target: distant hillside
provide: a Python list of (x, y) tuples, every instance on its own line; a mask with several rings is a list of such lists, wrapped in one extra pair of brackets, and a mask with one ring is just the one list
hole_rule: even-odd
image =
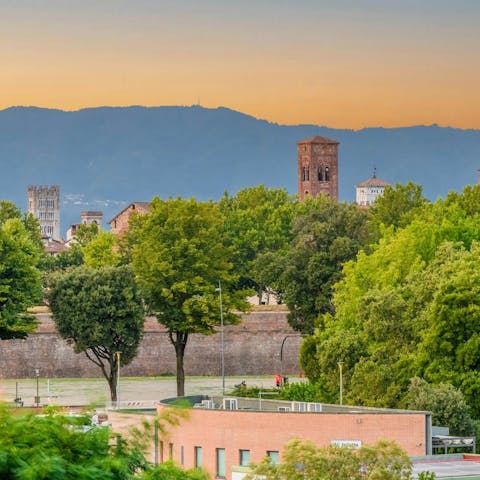
[(262, 183), (272, 187), (284, 187), (292, 193), (296, 193), (296, 142), (314, 135), (322, 135), (340, 141), (340, 198), (349, 201), (354, 199), (354, 185), (370, 177), (375, 165), (378, 176), (393, 183), (411, 180), (423, 185), (426, 196), (432, 199), (477, 181), (477, 169), (480, 165), (480, 131), (424, 126), (391, 129), (373, 128), (357, 131), (332, 129), (310, 125), (284, 126), (267, 122), (226, 108), (209, 109), (198, 106), (186, 107), (164, 107), (92, 108), (74, 112), (28, 107), (15, 107), (0, 111), (0, 198), (12, 200), (24, 210), (26, 206), (26, 192), (28, 184), (60, 184), (63, 202), (62, 231), (71, 223), (79, 221), (79, 211), (89, 209), (103, 209), (107, 221), (131, 201), (150, 200), (154, 195), (196, 197), (202, 200), (219, 198), (225, 190), (233, 193), (242, 188)]

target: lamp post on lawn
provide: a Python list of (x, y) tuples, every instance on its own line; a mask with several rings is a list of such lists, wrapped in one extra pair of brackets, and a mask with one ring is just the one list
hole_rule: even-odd
[(115, 356), (117, 363), (117, 381), (116, 388), (117, 408), (119, 408), (120, 396), (120, 366), (121, 354), (120, 350), (115, 352)]
[(224, 328), (223, 313), (222, 290), (221, 281), (219, 281), (219, 287), (214, 291), (219, 292), (220, 310), (220, 322), (221, 344), (221, 365), (222, 387), (222, 395), (226, 394), (225, 393), (225, 378), (224, 345)]
[(39, 368), (35, 368), (36, 386), (36, 390), (35, 403), (37, 407), (40, 405), (39, 386), (39, 380), (40, 372)]
[(343, 366), (344, 362), (342, 361), (340, 361), (336, 363), (338, 363), (340, 380), (340, 404), (342, 407), (343, 403)]

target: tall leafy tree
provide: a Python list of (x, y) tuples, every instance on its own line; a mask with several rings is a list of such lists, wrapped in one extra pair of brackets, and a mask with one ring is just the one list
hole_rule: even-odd
[(142, 304), (131, 267), (104, 267), (97, 269), (90, 269), (80, 267), (52, 276), (50, 280), (48, 299), (58, 333), (73, 345), (77, 353), (84, 352), (89, 360), (99, 367), (109, 386), (112, 402), (117, 400), (117, 380), (118, 360), (122, 366), (130, 363), (134, 358), (143, 333), (144, 315)]
[(277, 269), (279, 273), (278, 284), (283, 293), (283, 298), (289, 309), (289, 321), (293, 328), (303, 333), (309, 334), (313, 333), (314, 325), (319, 314), (328, 312), (333, 313), (334, 309), (332, 302), (332, 287), (341, 278), (343, 264), (356, 256), (359, 250), (370, 243), (371, 233), (367, 222), (369, 214), (355, 205), (334, 202), (327, 197), (321, 195), (313, 200), (308, 200), (298, 207), (293, 224), (293, 238), (287, 249), (278, 253), (272, 263), (277, 263)]
[(215, 204), (198, 202), (193, 199), (187, 200), (181, 198), (164, 200), (155, 197), (151, 204), (150, 213), (142, 216), (132, 229), (132, 237), (136, 239), (133, 249), (133, 265), (143, 290), (146, 303), (150, 310), (167, 329), (170, 340), (175, 349), (177, 364), (177, 395), (184, 396), (184, 355), (190, 333), (198, 333), (209, 335), (215, 333), (220, 321), (219, 295), (215, 288), (221, 283), (223, 308), (223, 318), (225, 323), (234, 323), (238, 321), (237, 315), (231, 312), (233, 308), (244, 310), (248, 308), (245, 298), (245, 292), (230, 289), (237, 279), (232, 272), (233, 249), (227, 246), (223, 218)]
[(320, 315), (315, 333), (316, 347), (302, 350), (302, 364), (308, 365), (311, 378), (319, 381), (324, 391), (324, 398), (331, 400), (338, 394), (338, 373), (335, 362), (344, 361), (345, 396), (347, 401), (357, 404), (384, 406), (400, 406), (407, 392), (410, 378), (417, 375), (435, 383), (448, 382), (461, 389), (470, 405), (477, 411), (478, 386), (475, 377), (477, 358), (474, 353), (476, 346), (475, 308), (477, 304), (476, 291), (476, 240), (480, 238), (479, 216), (467, 214), (459, 202), (438, 202), (421, 208), (405, 227), (384, 229), (382, 239), (368, 252), (359, 252), (355, 260), (346, 263), (343, 270), (344, 276), (335, 286), (334, 304), (336, 313)]
[(0, 339), (24, 338), (34, 329), (36, 324), (31, 316), (27, 314), (27, 309), (41, 300), (41, 275), (37, 267), (40, 256), (38, 245), (32, 240), (32, 236), (23, 223), (19, 218), (9, 218), (0, 222)]
[(427, 380), (435, 382), (448, 382), (461, 389), (476, 416), (480, 415), (480, 380), (477, 373), (480, 368), (480, 243), (474, 243), (470, 250), (461, 249), (450, 262), (439, 267), (439, 279), (427, 313), (429, 323), (419, 347), (418, 360), (420, 371)]
[(263, 293), (269, 288), (273, 287), (271, 276), (267, 275), (263, 264), (256, 268), (258, 260), (263, 254), (270, 254), (286, 247), (291, 237), (291, 225), (297, 202), (295, 197), (289, 195), (285, 189), (272, 189), (261, 185), (240, 190), (235, 196), (230, 196), (226, 192), (218, 205), (225, 218), (225, 228), (229, 244), (233, 246), (235, 250), (234, 266), (238, 275), (239, 287), (244, 288), (253, 288), (257, 293), (260, 304)]
[(435, 384), (430, 384), (417, 376), (411, 379), (407, 395), (405, 399), (406, 405), (409, 409), (428, 411), (432, 412), (432, 424), (448, 427), (451, 435), (465, 436), (474, 434), (475, 430), (475, 424), (470, 414), (470, 410), (461, 391), (450, 384), (445, 383)]
[(111, 232), (101, 231), (82, 247), (82, 251), (85, 265), (91, 268), (98, 268), (102, 266), (118, 266), (122, 259), (117, 250), (117, 237)]
[(372, 221), (377, 227), (381, 224), (387, 226), (402, 227), (407, 226), (421, 208), (429, 202), (422, 194), (422, 186), (409, 181), (406, 185), (397, 183), (395, 186), (387, 186), (384, 191), (383, 195), (377, 198), (375, 204), (371, 207)]

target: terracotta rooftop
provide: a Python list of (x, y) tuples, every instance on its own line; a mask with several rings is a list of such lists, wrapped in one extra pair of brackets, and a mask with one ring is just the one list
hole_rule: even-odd
[(340, 143), (336, 141), (325, 137), (319, 136), (314, 136), (302, 141), (297, 142), (297, 144), (338, 144)]
[(382, 179), (378, 178), (374, 175), (374, 176), (367, 180), (363, 182), (356, 184), (356, 188), (363, 187), (384, 187), (392, 185), (388, 182)]

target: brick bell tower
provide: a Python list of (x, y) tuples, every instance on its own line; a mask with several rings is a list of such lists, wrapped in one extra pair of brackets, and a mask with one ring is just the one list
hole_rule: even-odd
[(300, 201), (304, 201), (307, 196), (315, 198), (320, 194), (326, 195), (338, 202), (338, 148), (339, 142), (320, 136), (315, 136), (297, 143), (298, 170), (297, 174), (298, 178), (298, 194)]

